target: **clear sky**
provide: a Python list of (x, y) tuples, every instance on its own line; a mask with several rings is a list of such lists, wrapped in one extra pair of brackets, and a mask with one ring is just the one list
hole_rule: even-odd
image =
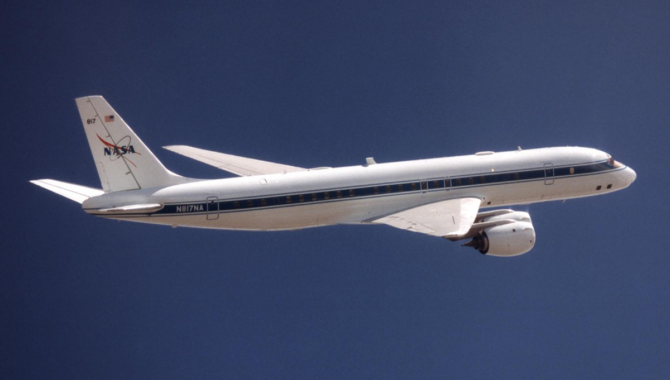
[[(626, 378), (666, 379), (670, 377), (670, 256), (667, 241), (670, 211), (666, 203), (670, 107), (670, 3), (666, 1), (349, 1), (75, 2), (3, 2), (0, 6), (0, 106), (6, 146), (0, 152), (3, 168), (0, 261), (0, 378), (224, 378), (527, 379)], [(636, 170), (638, 179), (629, 189), (596, 198), (515, 207), (531, 213), (538, 241), (531, 253), (512, 259), (489, 258), (456, 243), (382, 226), (341, 226), (290, 232), (261, 233), (170, 228), (105, 220), (83, 214), (79, 205), (27, 182), (32, 179), (50, 178), (95, 187), (100, 185), (73, 98), (102, 94), (170, 170), (189, 177), (218, 178), (229, 174), (160, 148), (181, 144), (304, 167), (357, 165), (370, 156), (382, 162), (574, 144), (601, 149)]]

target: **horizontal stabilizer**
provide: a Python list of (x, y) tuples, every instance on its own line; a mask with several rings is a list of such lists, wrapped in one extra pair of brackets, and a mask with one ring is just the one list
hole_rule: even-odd
[(163, 148), (179, 154), (240, 176), (248, 176), (274, 174), (280, 174), (299, 171), (305, 171), (307, 169), (265, 161), (227, 154), (215, 152), (187, 146), (180, 145), (178, 146), (166, 146)]
[(59, 181), (48, 179), (44, 179), (40, 180), (34, 180), (29, 182), (51, 191), (81, 204), (88, 198), (104, 194), (103, 190)]

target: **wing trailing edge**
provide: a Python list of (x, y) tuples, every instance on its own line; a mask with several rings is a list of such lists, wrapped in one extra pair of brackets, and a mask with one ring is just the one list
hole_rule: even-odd
[(397, 228), (438, 237), (443, 237), (451, 239), (458, 238), (467, 234), (475, 221), (481, 202), (480, 198), (459, 198), (428, 204), (410, 209), (371, 221), (372, 223), (385, 224)]

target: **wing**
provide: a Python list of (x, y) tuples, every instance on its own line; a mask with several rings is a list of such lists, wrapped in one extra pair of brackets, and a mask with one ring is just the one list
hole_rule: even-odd
[(269, 174), (279, 174), (307, 170), (307, 169), (275, 163), (232, 155), (210, 151), (193, 147), (178, 145), (180, 146), (166, 146), (163, 148), (190, 158), (232, 173), (241, 176), (249, 176)]
[(385, 224), (401, 229), (427, 234), (432, 236), (450, 238), (458, 238), (468, 233), (474, 222), (478, 212), (481, 200), (477, 198), (462, 198), (444, 201), (421, 206), (407, 210), (378, 219), (372, 221), (372, 223)]

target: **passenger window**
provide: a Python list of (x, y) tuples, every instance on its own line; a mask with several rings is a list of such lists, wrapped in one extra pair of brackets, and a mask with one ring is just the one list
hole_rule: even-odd
[(342, 198), (342, 193), (341, 191), (337, 191), (337, 198)]
[(235, 201), (233, 205), (233, 206), (234, 209), (238, 209), (239, 207), (239, 202), (237, 201)]
[(468, 184), (472, 185), (473, 183), (474, 185), (474, 179), (472, 178), (468, 178)]
[(486, 182), (486, 178), (483, 176), (481, 176), (480, 179), (480, 183), (484, 183)]
[(575, 173), (575, 171), (574, 167), (571, 167), (569, 171), (571, 175)]
[(612, 188), (612, 184), (608, 184), (607, 187), (607, 189), (611, 189)]
[(289, 196), (287, 196), (286, 199), (286, 203), (288, 204), (292, 203), (292, 198)]
[(461, 180), (460, 178), (455, 180), (456, 184), (456, 186), (461, 186)]
[(251, 208), (252, 206), (253, 208), (253, 202), (252, 200), (248, 200), (247, 203), (247, 207)]
[(353, 197), (354, 195), (354, 190), (352, 189), (350, 190), (349, 191), (349, 197)]
[(519, 173), (514, 173), (514, 178), (515, 180), (519, 180), (520, 178), (520, 177)]
[(412, 183), (411, 185), (411, 189), (414, 191), (417, 190), (417, 185), (416, 183)]
[(422, 190), (427, 190), (428, 187), (427, 182), (421, 182), (421, 186)]
[(299, 196), (299, 202), (304, 202), (305, 198), (304, 200), (304, 196), (305, 195), (301, 194)]
[(379, 194), (379, 189), (378, 187), (374, 187), (373, 190), (374, 194)]
[(267, 204), (266, 199), (261, 199), (261, 206), (266, 206)]
[(391, 191), (391, 186), (386, 186), (386, 193), (390, 193)]
[(398, 192), (402, 192), (403, 190), (403, 186), (404, 185), (400, 184), (398, 186)]
[(601, 190), (602, 186), (600, 185), (599, 186), (598, 185), (596, 189), (597, 191)]
[(327, 200), (330, 198), (330, 194), (329, 192), (325, 192), (324, 195), (324, 199)]

